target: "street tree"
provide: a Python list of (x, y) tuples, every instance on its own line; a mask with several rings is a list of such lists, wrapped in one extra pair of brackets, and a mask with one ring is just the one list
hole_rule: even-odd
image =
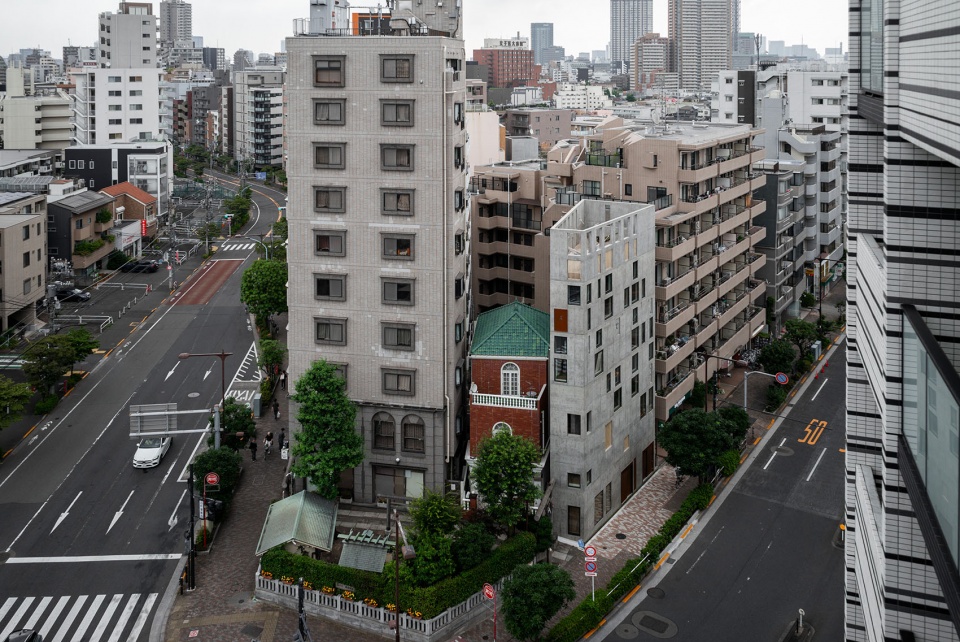
[(576, 598), (574, 583), (569, 573), (563, 568), (547, 563), (542, 563), (530, 566), (522, 565), (515, 568), (511, 578), (505, 581), (502, 591), (502, 613), (506, 627), (510, 634), (519, 640), (530, 641), (538, 639), (547, 622), (568, 602)]
[(681, 470), (683, 474), (695, 475), (702, 481), (723, 452), (729, 448), (729, 436), (718, 425), (718, 416), (716, 412), (708, 413), (698, 408), (680, 411), (664, 424), (658, 433), (658, 444), (667, 451), (666, 461), (671, 465)]
[(77, 355), (76, 348), (67, 335), (50, 335), (34, 343), (22, 356), (22, 369), (29, 383), (38, 390), (45, 394), (49, 393), (65, 374), (72, 368)]
[(288, 277), (287, 264), (279, 261), (269, 261), (258, 259), (243, 274), (241, 282), (241, 300), (258, 319), (264, 320), (273, 314), (279, 314), (287, 311), (287, 299), (286, 284)]
[(810, 347), (817, 339), (818, 335), (817, 328), (814, 324), (798, 319), (791, 319), (786, 321), (785, 326), (786, 331), (785, 338), (796, 346), (801, 359), (805, 358)]
[(503, 431), (481, 441), (478, 451), (476, 464), (472, 472), (476, 487), (490, 516), (498, 523), (511, 530), (525, 515), (527, 505), (539, 497), (540, 493), (533, 481), (533, 468), (540, 458), (540, 451), (533, 442), (524, 437)]
[(411, 502), (410, 513), (418, 533), (435, 533), (447, 535), (453, 532), (462, 517), (462, 511), (457, 496), (452, 493), (437, 492), (427, 489), (421, 497)]
[(71, 368), (72, 370), (76, 363), (81, 362), (95, 350), (99, 348), (100, 344), (98, 340), (85, 328), (78, 328), (71, 331), (66, 335), (67, 341), (73, 350), (74, 354), (73, 361)]
[(222, 447), (218, 449), (209, 449), (197, 455), (194, 461), (193, 468), (195, 488), (198, 493), (204, 493), (204, 480), (207, 473), (214, 472), (220, 476), (219, 488), (214, 491), (208, 489), (206, 495), (208, 499), (216, 499), (224, 502), (224, 509), (229, 507), (240, 479), (242, 458), (238, 452), (226, 447)]
[(233, 397), (229, 397), (225, 400), (221, 414), (222, 446), (237, 450), (242, 449), (250, 438), (254, 436), (256, 431), (256, 425), (251, 410), (246, 404), (240, 403)]
[(715, 411), (717, 422), (717, 426), (727, 440), (727, 450), (738, 448), (750, 427), (751, 421), (746, 410), (738, 406), (729, 405), (722, 407)]
[(301, 428), (294, 441), (293, 452), (295, 461), (291, 469), (295, 475), (307, 478), (317, 489), (318, 494), (333, 501), (338, 497), (338, 482), (342, 471), (353, 468), (362, 462), (364, 457), (363, 438), (355, 429), (356, 407), (345, 393), (345, 383), (334, 366), (323, 360), (318, 360), (296, 382), (296, 393), (291, 397), (299, 406), (297, 418)]
[(272, 377), (276, 371), (282, 367), (288, 351), (284, 344), (276, 340), (268, 338), (260, 339), (259, 345), (259, 349), (258, 365)]
[(22, 412), (32, 397), (32, 393), (29, 385), (24, 383), (18, 383), (4, 376), (0, 376), (0, 412), (0, 430), (20, 419)]
[(758, 360), (764, 371), (771, 374), (775, 374), (779, 372), (787, 373), (792, 372), (793, 366), (796, 359), (794, 348), (789, 341), (782, 339), (776, 339), (762, 348), (759, 355)]

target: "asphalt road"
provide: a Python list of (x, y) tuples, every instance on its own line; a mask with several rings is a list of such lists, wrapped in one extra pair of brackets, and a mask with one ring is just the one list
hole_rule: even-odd
[[(239, 297), (240, 265), (254, 253), (250, 250), (213, 262), (208, 270), (200, 270), (179, 294), (153, 310), (132, 309), (123, 319), (137, 329), (92, 367), (89, 374), (35, 432), (36, 439), (19, 444), (0, 470), (0, 640), (17, 627), (32, 627), (48, 634), (45, 640), (146, 640), (159, 600), (173, 576), (184, 549), (184, 533), (190, 518), (185, 467), (206, 435), (175, 435), (170, 451), (157, 468), (143, 471), (131, 467), (135, 444), (129, 435), (128, 406), (134, 404), (177, 402), (179, 410), (199, 410), (212, 407), (221, 397), (221, 361), (215, 357), (177, 358), (180, 353), (232, 351), (225, 364), (225, 380), (231, 396), (254, 388), (259, 377), (252, 348), (254, 336)], [(117, 306), (133, 289), (101, 288), (84, 309), (91, 313)], [(198, 428), (206, 424), (207, 413), (179, 416), (180, 428)], [(158, 279), (156, 274), (119, 274), (110, 282), (123, 283)], [(274, 218), (261, 220), (258, 231), (267, 229)]]
[(735, 641), (778, 642), (803, 608), (807, 625), (811, 625), (818, 640), (841, 640), (843, 635), (843, 552), (839, 544), (839, 527), (843, 511), (843, 454), (845, 427), (845, 343), (830, 356), (830, 365), (794, 401), (788, 420), (783, 421), (704, 526), (695, 527), (695, 540), (667, 560), (667, 569), (650, 589), (645, 585), (626, 609), (593, 636), (603, 640)]

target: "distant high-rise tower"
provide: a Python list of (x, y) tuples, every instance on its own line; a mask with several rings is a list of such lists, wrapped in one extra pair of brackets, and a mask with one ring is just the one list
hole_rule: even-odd
[(622, 70), (629, 65), (631, 58), (631, 48), (636, 39), (652, 31), (653, 23), (652, 10), (653, 0), (610, 0), (611, 12), (610, 49), (611, 59), (614, 65), (620, 65)]
[(732, 67), (735, 14), (738, 0), (669, 0), (668, 33), (671, 44), (671, 71), (678, 73), (680, 90), (709, 90), (712, 81), (718, 72)]
[(554, 46), (553, 32), (554, 23), (531, 23), (531, 48), (534, 54), (534, 63), (538, 65), (544, 65), (542, 54), (543, 50)]
[(162, 0), (160, 4), (160, 42), (163, 47), (171, 48), (179, 43), (189, 42), (192, 37), (192, 6), (184, 0)]

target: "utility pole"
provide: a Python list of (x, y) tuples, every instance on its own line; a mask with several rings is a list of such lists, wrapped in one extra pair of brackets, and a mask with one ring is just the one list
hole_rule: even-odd
[(192, 591), (196, 589), (195, 566), (196, 555), (195, 544), (195, 521), (196, 511), (194, 491), (194, 466), (192, 462), (189, 466), (190, 511), (190, 527), (187, 535), (189, 540), (188, 545), (188, 560), (187, 564), (188, 572), (188, 590)]

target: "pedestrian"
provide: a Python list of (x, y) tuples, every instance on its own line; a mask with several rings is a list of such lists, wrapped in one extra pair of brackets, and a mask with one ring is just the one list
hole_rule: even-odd
[(286, 442), (285, 435), (285, 430), (282, 428), (279, 434), (278, 444), (278, 448), (282, 450), (284, 447)]
[(282, 390), (286, 390), (286, 375), (284, 371), (281, 371), (279, 376), (281, 387)]
[(273, 440), (273, 434), (271, 430), (265, 437), (264, 442), (264, 461), (267, 455), (271, 452), (272, 448)]
[(249, 444), (249, 448), (251, 451), (252, 457), (252, 461), (256, 461), (257, 445), (257, 441), (255, 436), (250, 438)]
[(273, 405), (272, 405), (275, 416), (275, 417), (278, 421), (280, 418), (280, 408), (279, 403), (277, 399), (273, 399)]

